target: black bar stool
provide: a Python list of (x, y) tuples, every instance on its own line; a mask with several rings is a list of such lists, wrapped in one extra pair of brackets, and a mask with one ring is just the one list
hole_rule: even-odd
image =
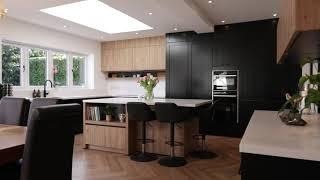
[(157, 156), (153, 154), (145, 152), (145, 145), (148, 143), (152, 143), (155, 141), (154, 140), (146, 138), (146, 125), (148, 121), (156, 120), (154, 112), (151, 110), (149, 106), (144, 103), (138, 102), (128, 102), (127, 105), (128, 119), (131, 121), (142, 121), (142, 139), (137, 139), (141, 141), (142, 141), (142, 151), (134, 154), (130, 156), (131, 160), (137, 161), (140, 162), (145, 162), (152, 161), (157, 159)]
[[(211, 159), (216, 157), (218, 156), (214, 153), (209, 151), (205, 149), (206, 143), (205, 144), (208, 127), (209, 126), (205, 126), (205, 125), (201, 127), (203, 128), (199, 128), (199, 134), (194, 135), (193, 138), (198, 141), (201, 140), (201, 146), (200, 150), (197, 150), (190, 153), (190, 156), (195, 158), (204, 159)], [(219, 100), (215, 100), (210, 106), (205, 108), (199, 109), (198, 114), (200, 124), (201, 122), (205, 122), (212, 121), (214, 116), (215, 110), (215, 106)]]
[(155, 103), (156, 119), (163, 123), (170, 123), (170, 140), (165, 143), (170, 145), (170, 156), (163, 158), (159, 160), (159, 164), (163, 166), (172, 167), (176, 167), (183, 166), (188, 163), (187, 162), (184, 157), (176, 157), (175, 154), (175, 146), (181, 146), (184, 144), (183, 143), (175, 141), (175, 124), (186, 120), (189, 119), (188, 115), (190, 114), (182, 108), (179, 108), (176, 104), (172, 103)]

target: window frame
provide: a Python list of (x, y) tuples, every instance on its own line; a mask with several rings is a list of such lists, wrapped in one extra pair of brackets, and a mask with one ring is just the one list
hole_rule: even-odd
[[(20, 56), (20, 86), (14, 86), (14, 88), (18, 90), (29, 89), (40, 89), (44, 87), (42, 85), (38, 86), (33, 86), (29, 85), (29, 69), (29, 49), (36, 49), (45, 50), (47, 54), (46, 67), (46, 78), (54, 82), (53, 69), (54, 62), (53, 61), (53, 53), (59, 53), (67, 55), (67, 76), (66, 85), (60, 86), (55, 86), (55, 88), (65, 88), (84, 89), (88, 88), (87, 79), (87, 65), (88, 55), (83, 54), (69, 51), (62, 50), (43, 47), (32, 45), (15, 42), (8, 41), (3, 39), (0, 43), (0, 51), (1, 55), (0, 62), (0, 83), (2, 83), (2, 46), (7, 45), (16, 47), (20, 48), (21, 53)], [(73, 85), (73, 71), (72, 73), (73, 65), (73, 56), (80, 56), (84, 57), (84, 86), (79, 86)], [(52, 89), (49, 86), (48, 89)]]

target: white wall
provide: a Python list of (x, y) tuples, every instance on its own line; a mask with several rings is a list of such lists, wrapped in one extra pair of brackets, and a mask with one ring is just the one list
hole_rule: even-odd
[[(76, 95), (87, 94), (87, 93), (91, 94), (95, 92), (106, 93), (107, 86), (104, 74), (100, 70), (100, 61), (101, 57), (100, 48), (101, 44), (97, 41), (90, 40), (69, 34), (45, 28), (40, 26), (27, 23), (17, 20), (10, 18), (5, 18), (0, 21), (0, 41), (3, 40), (13, 41), (28, 44), (51, 48), (58, 49), (86, 54), (88, 55), (88, 75), (87, 77), (88, 87), (86, 90), (76, 89), (67, 89), (57, 88), (50, 94), (61, 95), (69, 94)], [(14, 94), (18, 96), (24, 96), (31, 95), (30, 90), (19, 90), (15, 89)]]
[[(108, 84), (108, 92), (113, 95), (120, 95), (139, 96), (144, 95), (145, 92), (143, 88), (139, 86), (136, 79), (130, 79), (124, 78), (126, 79), (117, 78), (119, 79), (109, 79), (107, 80)], [(165, 97), (165, 78), (164, 76), (160, 76), (159, 78), (159, 82), (155, 88), (154, 89), (154, 96), (157, 97)]]
[[(88, 65), (89, 69), (87, 79), (89, 86), (87, 90), (79, 89), (56, 88), (50, 91), (50, 96), (72, 96), (95, 95), (140, 95), (145, 94), (143, 90), (137, 83), (135, 79), (110, 79), (106, 80), (105, 76), (101, 71), (101, 42), (90, 40), (69, 34), (50, 29), (10, 18), (7, 18), (0, 20), (0, 41), (5, 40), (14, 41), (22, 43), (41, 46), (51, 48), (65, 50), (89, 55), (89, 63)], [(163, 76), (154, 91), (155, 97), (165, 97), (165, 79)], [(17, 87), (14, 91), (14, 96), (25, 97), (30, 97), (32, 93), (32, 90), (18, 90)]]

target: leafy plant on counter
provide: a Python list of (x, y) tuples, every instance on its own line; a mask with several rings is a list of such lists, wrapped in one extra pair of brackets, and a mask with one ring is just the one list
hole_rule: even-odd
[[(305, 106), (304, 108), (310, 108), (310, 105), (313, 104), (320, 106), (320, 88), (318, 88), (320, 84), (320, 74), (318, 73), (319, 74), (309, 75), (305, 75), (300, 78), (298, 84), (300, 90), (303, 90), (305, 84), (307, 81), (310, 88), (309, 88), (305, 96), (300, 95), (300, 93), (294, 94), (296, 95), (291, 96), (288, 94), (286, 94), (287, 102), (285, 103), (284, 104), (280, 110), (280, 112), (287, 108), (289, 108), (291, 112), (298, 113), (298, 112), (302, 112), (303, 109), (299, 111), (299, 105), (302, 101), (304, 98)], [(318, 63), (319, 59), (308, 57), (301, 61), (301, 69), (305, 64), (312, 63)]]

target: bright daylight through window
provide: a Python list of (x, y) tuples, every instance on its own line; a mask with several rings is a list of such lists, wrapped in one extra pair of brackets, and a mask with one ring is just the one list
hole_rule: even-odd
[(7, 83), (22, 87), (43, 86), (45, 79), (51, 79), (56, 86), (71, 87), (85, 87), (86, 61), (87, 56), (65, 51), (60, 51), (42, 48), (37, 48), (11, 43), (3, 42), (1, 48), (2, 46), (2, 69), (1, 67), (2, 75), (1, 83)]
[(67, 4), (40, 10), (43, 12), (60, 18), (80, 24), (97, 30), (111, 34), (117, 33), (128, 32), (153, 29), (153, 28), (117, 10), (98, 0), (85, 0), (83, 1)]

